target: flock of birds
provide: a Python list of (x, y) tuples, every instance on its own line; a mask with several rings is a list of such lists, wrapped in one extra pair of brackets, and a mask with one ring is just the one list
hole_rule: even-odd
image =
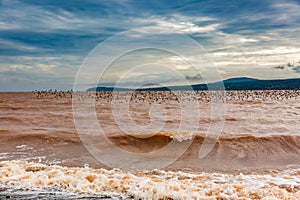
[(94, 98), (98, 102), (118, 102), (120, 103), (129, 101), (133, 103), (143, 103), (141, 102), (156, 103), (179, 102), (193, 101), (208, 102), (214, 101), (215, 102), (247, 101), (279, 101), (293, 99), (299, 99), (300, 95), (300, 90), (247, 90), (225, 91), (221, 91), (215, 90), (217, 91), (153, 91), (119, 92), (84, 92), (62, 91), (36, 91), (32, 92), (35, 98), (52, 98), (56, 99), (65, 98), (76, 98), (76, 100), (83, 101), (86, 99)]

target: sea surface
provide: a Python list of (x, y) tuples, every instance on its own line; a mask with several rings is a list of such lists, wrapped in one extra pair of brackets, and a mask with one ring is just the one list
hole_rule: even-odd
[[(225, 199), (300, 199), (300, 91), (230, 91), (218, 94), (216, 101), (209, 92), (199, 91), (194, 94), (186, 91), (178, 92), (177, 96), (170, 92), (118, 92), (114, 94), (109, 92), (84, 92), (80, 93), (60, 92), (0, 93), (0, 198), (27, 199)], [(159, 150), (173, 141), (178, 143), (191, 141), (186, 151), (166, 167), (159, 169), (125, 169), (127, 159), (111, 167), (101, 163), (86, 144), (85, 135), (76, 123), (86, 121), (88, 125), (95, 118), (113, 145), (127, 152), (143, 154)], [(219, 136), (214, 135), (215, 145), (204, 158), (199, 159), (199, 151), (205, 140), (210, 137), (208, 130), (215, 123), (221, 123)], [(200, 108), (197, 121), (193, 120), (193, 108), (189, 105), (196, 105)], [(217, 105), (226, 113), (212, 115), (212, 111)], [(174, 152), (164, 152), (161, 159), (174, 156)], [(95, 109), (95, 115), (86, 112), (88, 107)], [(100, 142), (96, 148), (101, 149), (109, 148)], [(196, 131), (188, 132), (190, 126), (196, 126)], [(97, 137), (91, 134), (90, 140), (97, 141)], [(114, 151), (108, 151), (112, 155), (104, 155), (114, 157)], [(188, 112), (184, 119), (182, 110)]]

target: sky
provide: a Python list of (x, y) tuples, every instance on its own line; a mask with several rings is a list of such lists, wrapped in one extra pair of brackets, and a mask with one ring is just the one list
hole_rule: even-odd
[[(175, 34), (183, 34), (196, 41), (204, 49), (203, 53), (210, 59), (222, 79), (234, 77), (250, 77), (264, 79), (291, 78), (300, 78), (300, 0), (195, 0), (191, 1), (169, 0), (150, 1), (140, 0), (84, 0), (61, 1), (55, 0), (0, 0), (0, 91), (26, 91), (50, 89), (66, 90), (72, 89), (78, 71), (85, 61), (93, 66), (83, 82), (87, 88), (98, 83), (99, 74), (97, 70), (103, 59), (110, 58), (115, 59), (100, 79), (102, 85), (113, 85), (122, 78), (123, 84), (154, 84), (179, 85), (189, 81), (193, 84), (203, 82), (203, 78), (189, 61), (202, 59), (202, 55), (197, 54), (193, 46), (187, 46), (184, 41), (174, 39), (172, 44), (168, 43), (169, 47), (189, 53), (189, 57), (184, 59), (180, 55), (160, 49), (141, 49), (122, 55), (115, 55), (119, 50), (136, 42), (135, 40), (146, 41), (145, 47), (150, 47), (157, 43), (163, 45)], [(97, 63), (89, 62), (91, 52), (105, 41), (107, 49), (101, 49)], [(202, 70), (212, 70), (204, 64)], [(155, 34), (156, 41), (149, 40)], [(124, 33), (128, 33), (122, 38), (117, 37)], [(138, 30), (133, 33), (129, 30)], [(117, 38), (120, 42), (113, 40)]]

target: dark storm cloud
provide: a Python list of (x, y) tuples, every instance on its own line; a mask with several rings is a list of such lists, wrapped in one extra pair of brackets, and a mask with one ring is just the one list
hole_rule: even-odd
[(300, 65), (298, 66), (296, 66), (291, 69), (297, 73), (300, 73)]
[(289, 62), (290, 63), (288, 63), (285, 65), (279, 65), (274, 67), (275, 69), (279, 69), (283, 70), (285, 69), (294, 71), (296, 73), (300, 73), (300, 62), (298, 62), (295, 64), (293, 64)]
[[(10, 41), (6, 45), (0, 46), (1, 55), (6, 55), (10, 56), (19, 55), (42, 55), (65, 54), (73, 54), (84, 55), (92, 49), (98, 43), (109, 36), (106, 35), (94, 34), (79, 35), (70, 33), (60, 32), (41, 32), (43, 33), (38, 32), (22, 31), (17, 30), (15, 31), (0, 31), (0, 38), (5, 41)], [(22, 48), (21, 49), (22, 45), (29, 47), (27, 48)]]
[[(6, 0), (1, 10), (0, 19), (8, 27), (0, 32), (0, 38), (6, 41), (22, 43), (26, 45), (38, 48), (36, 52), (28, 51), (28, 54), (83, 54), (89, 51), (97, 44), (107, 38), (121, 31), (146, 25), (155, 25), (158, 19), (148, 20), (155, 16), (161, 16), (165, 20), (169, 20), (172, 16), (177, 15), (194, 18), (204, 16), (213, 18), (221, 24), (220, 31), (229, 34), (240, 32), (242, 35), (246, 31), (254, 33), (261, 32), (266, 32), (270, 30), (277, 29), (288, 28), (289, 24), (276, 22), (271, 18), (280, 11), (275, 11), (271, 4), (275, 1), (234, 1), (216, 0), (194, 1), (160, 1), (93, 1), (95, 0), (81, 1), (77, 0), (71, 1), (56, 1), (50, 0), (40, 1), (30, 0), (10, 1)], [(27, 52), (18, 48), (18, 46), (8, 48), (2, 45), (1, 54), (14, 55), (14, 50), (17, 55)], [(210, 21), (194, 21), (195, 25), (204, 26), (212, 22)], [(214, 39), (207, 36), (203, 32), (202, 39)], [(197, 36), (197, 32), (185, 33)], [(197, 38), (201, 39), (201, 35)]]
[(38, 49), (33, 53), (32, 48), (28, 51), (20, 50), (18, 45), (10, 45), (9, 47), (2, 45), (1, 54), (13, 55), (26, 54), (32, 55), (41, 54), (49, 55), (50, 54), (80, 54), (85, 55), (100, 42), (112, 35), (126, 29), (126, 27), (121, 27), (121, 22), (117, 23), (121, 16), (126, 14), (121, 12), (115, 12), (118, 10), (122, 10), (118, 4), (111, 3), (109, 4), (102, 1), (95, 2), (89, 1), (13, 1), (5, 1), (1, 9), (0, 16), (0, 20), (3, 24), (2, 29), (0, 26), (0, 41), (8, 41), (10, 43), (22, 44)]
[(203, 77), (199, 74), (192, 76), (186, 76), (185, 78), (190, 81), (199, 81), (203, 80)]
[(274, 67), (276, 69), (284, 69), (286, 67), (283, 65), (279, 65)]

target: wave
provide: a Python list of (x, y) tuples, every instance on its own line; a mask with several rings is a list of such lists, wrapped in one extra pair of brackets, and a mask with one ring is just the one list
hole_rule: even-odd
[(1, 121), (16, 122), (22, 122), (22, 120), (20, 118), (11, 116), (1, 116), (0, 119)]
[[(229, 171), (240, 170), (257, 171), (270, 168), (271, 169), (283, 168), (290, 164), (300, 164), (300, 136), (286, 136), (286, 135), (262, 137), (258, 137), (251, 135), (247, 135), (236, 137), (222, 137), (217, 140), (215, 145), (211, 152), (203, 159), (199, 159), (199, 151), (206, 136), (197, 135), (188, 150), (174, 163), (167, 168), (172, 169), (190, 169), (193, 171), (211, 171), (215, 170), (222, 171)], [(126, 135), (122, 136), (113, 136), (108, 138), (116, 145), (127, 151), (132, 152), (146, 153), (160, 149), (171, 142), (174, 137), (174, 134), (159, 133), (149, 138), (139, 138)], [(166, 156), (172, 156), (172, 152), (166, 152)], [(189, 138), (190, 134), (185, 137)]]
[(0, 105), (0, 109), (13, 110), (21, 110), (25, 108), (20, 106), (5, 105)]
[(99, 169), (93, 169), (87, 166), (81, 168), (69, 167), (64, 167), (57, 165), (47, 165), (38, 163), (19, 161), (2, 161), (0, 164), (0, 184), (5, 186), (10, 191), (16, 191), (15, 195), (22, 190), (30, 190), (31, 194), (37, 193), (56, 194), (52, 191), (58, 192), (60, 196), (64, 193), (68, 196), (68, 194), (72, 194), (74, 198), (84, 195), (96, 197), (112, 197), (142, 199), (246, 199), (288, 199), (295, 200), (300, 198), (300, 168), (292, 168), (274, 172), (238, 174), (230, 173), (208, 173), (204, 172), (196, 173), (186, 173), (178, 171), (166, 171), (160, 170), (129, 172), (116, 169), (111, 170)]
[[(300, 153), (300, 136), (278, 135), (258, 137), (253, 135), (246, 135), (234, 136), (222, 136), (216, 140), (216, 144), (213, 150), (208, 156), (219, 156), (221, 155), (225, 157), (231, 156), (232, 157), (241, 157), (241, 152), (243, 152), (245, 158), (257, 157), (260, 154), (267, 154), (271, 155), (276, 154), (295, 154)], [(199, 150), (199, 149), (206, 137), (202, 135), (193, 135), (185, 133), (184, 134), (164, 133), (157, 133), (148, 138), (143, 137), (139, 137), (139, 134), (125, 135), (112, 135), (108, 137), (115, 145), (132, 152), (150, 152), (159, 149), (168, 144), (173, 140), (187, 140), (194, 139), (189, 151)], [(25, 133), (11, 134), (3, 137), (2, 139), (10, 142), (17, 141), (28, 142), (36, 140), (56, 142), (82, 143), (79, 137), (74, 131), (63, 131), (57, 130), (55, 131), (51, 131), (51, 134), (45, 133), (46, 134), (38, 133)], [(0, 133), (9, 133), (9, 130), (0, 130)], [(43, 129), (33, 129), (36, 130), (45, 130)]]
[[(248, 153), (255, 152), (259, 152), (268, 153), (272, 154), (281, 152), (282, 153), (300, 153), (300, 136), (279, 135), (258, 137), (253, 135), (241, 135), (239, 136), (235, 136), (221, 137), (217, 139), (214, 153), (218, 153), (230, 151), (233, 149), (242, 150), (247, 150)], [(158, 133), (153, 136), (148, 138), (143, 138), (126, 135), (120, 135), (108, 136), (116, 145), (125, 146), (136, 146), (137, 142), (142, 148), (147, 148), (147, 146), (159, 149), (160, 146), (164, 146), (177, 137), (181, 137), (186, 136), (185, 140), (189, 139), (194, 138), (194, 143), (202, 144), (206, 137), (202, 135), (178, 134), (170, 133)], [(138, 136), (138, 134), (135, 135)]]
[[(300, 164), (300, 136), (295, 136), (279, 135), (258, 137), (253, 135), (227, 136), (223, 136), (216, 140), (215, 146), (207, 156), (201, 159), (199, 157), (199, 151), (206, 137), (202, 135), (181, 134), (181, 135), (170, 133), (158, 133), (148, 138), (144, 138), (128, 135), (110, 135), (108, 137), (114, 145), (128, 152), (141, 153), (146, 153), (158, 150), (169, 144), (172, 140), (177, 140), (178, 144), (182, 141), (194, 139), (190, 146), (182, 156), (174, 163), (167, 167), (167, 169), (176, 170), (207, 171), (233, 171), (237, 170), (246, 171), (262, 171), (265, 169), (281, 169), (289, 165), (296, 165)], [(65, 148), (62, 150), (69, 152), (68, 156), (71, 158), (78, 157), (78, 149), (84, 148), (82, 142), (76, 133), (69, 131), (53, 131), (52, 134), (7, 134), (2, 136), (2, 143), (13, 148), (17, 145), (26, 144), (32, 146), (36, 149), (50, 149), (59, 144), (63, 144)], [(164, 152), (165, 156), (173, 156), (173, 152)], [(93, 141), (97, 141), (97, 137), (90, 136)], [(70, 161), (69, 165), (78, 166)]]
[[(3, 142), (5, 140), (9, 142), (24, 142), (22, 143), (34, 142), (38, 141), (45, 142), (45, 146), (50, 145), (49, 143), (55, 144), (56, 143), (66, 142), (70, 143), (77, 144), (81, 143), (80, 139), (74, 132), (66, 131), (54, 131), (53, 134), (40, 134), (36, 133), (22, 134), (16, 134), (7, 136), (2, 138)], [(42, 129), (35, 129), (38, 130), (44, 130)]]
[(4, 129), (2, 130), (0, 130), (0, 134), (2, 134), (9, 133), (11, 131)]

